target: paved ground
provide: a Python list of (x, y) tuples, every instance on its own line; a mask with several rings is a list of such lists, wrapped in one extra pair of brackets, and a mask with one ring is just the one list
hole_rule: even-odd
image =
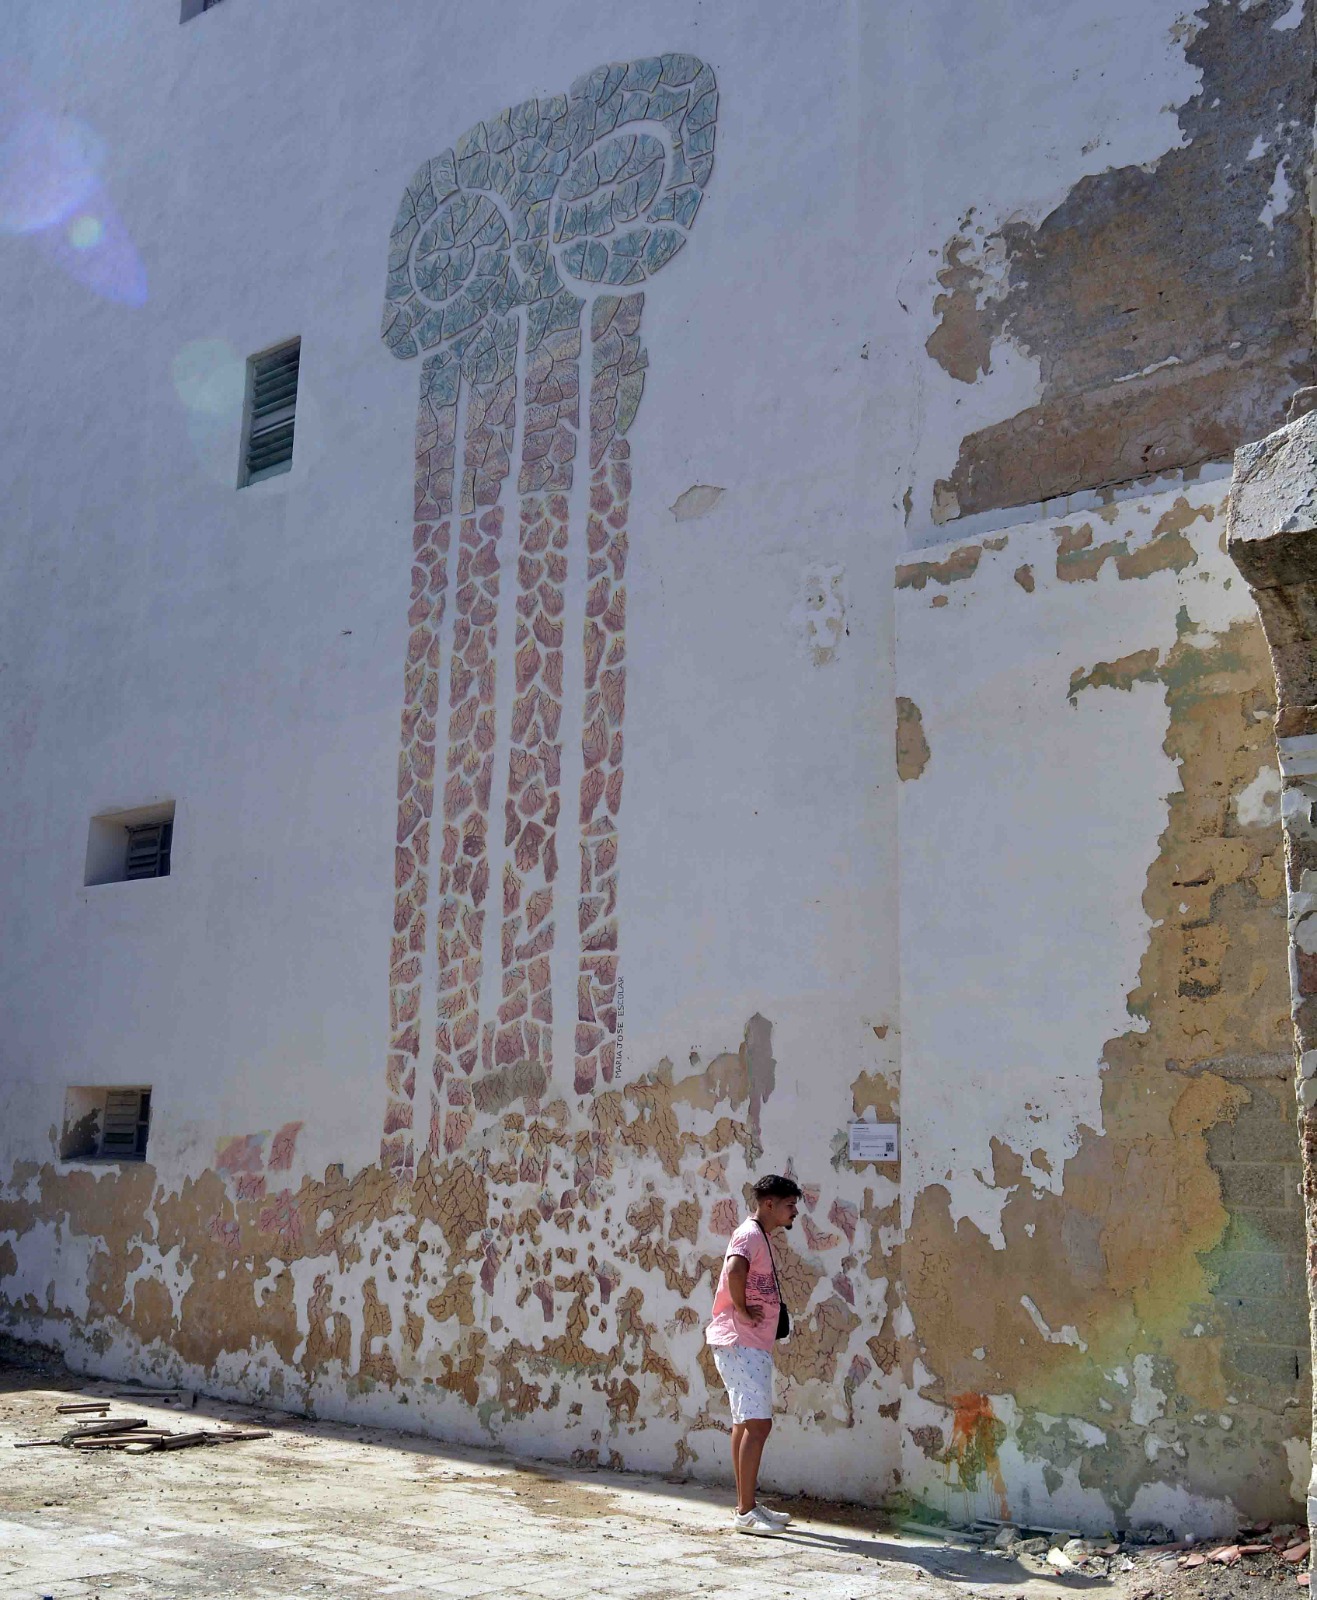
[[(951, 1590), (971, 1589), (986, 1600), (1058, 1600), (1077, 1589), (1102, 1588), (1101, 1600), (1117, 1600), (1116, 1588), (1077, 1579), (1065, 1583), (1027, 1573), (1015, 1564), (885, 1532), (876, 1513), (808, 1502), (787, 1504), (799, 1521), (778, 1540), (751, 1539), (731, 1533), (726, 1494), (641, 1476), (567, 1470), (446, 1446), (405, 1435), (312, 1422), (204, 1400), (187, 1417), (201, 1427), (237, 1422), (272, 1427), (273, 1438), (225, 1447), (136, 1456), (55, 1448), (15, 1451), (16, 1440), (55, 1436), (64, 1426), (57, 1404), (119, 1391), (121, 1386), (0, 1369), (0, 1600), (155, 1600), (215, 1596), (238, 1600), (391, 1595), (511, 1600), (665, 1600), (671, 1596), (774, 1600), (949, 1600)], [(182, 1429), (180, 1413), (163, 1403), (119, 1400), (110, 1415), (138, 1415)]]

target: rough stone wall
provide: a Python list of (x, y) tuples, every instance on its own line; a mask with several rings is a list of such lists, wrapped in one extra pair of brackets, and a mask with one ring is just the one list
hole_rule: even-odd
[[(1244, 1076), (1235, 1080), (1249, 1097), (1231, 1119), (1207, 1130), (1208, 1159), (1220, 1182), (1222, 1203), (1230, 1218), (1219, 1245), (1203, 1259), (1215, 1281), (1214, 1304), (1223, 1325), (1232, 1386), (1257, 1397), (1292, 1393), (1297, 1401), (1305, 1391), (1310, 1365), (1299, 1150), (1295, 1132), (1295, 1100), (1289, 1060), (1282, 1060), (1272, 1076)], [(1301, 1431), (1297, 1412), (1294, 1427)]]

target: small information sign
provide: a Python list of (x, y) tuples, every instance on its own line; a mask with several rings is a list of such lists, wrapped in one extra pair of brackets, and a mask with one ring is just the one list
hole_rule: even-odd
[(849, 1124), (849, 1158), (852, 1163), (865, 1162), (896, 1162), (899, 1158), (899, 1126), (895, 1124), (882, 1124), (864, 1121)]

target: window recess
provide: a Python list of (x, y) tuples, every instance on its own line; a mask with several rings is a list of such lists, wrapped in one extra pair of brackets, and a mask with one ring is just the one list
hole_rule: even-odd
[(171, 872), (175, 806), (170, 802), (94, 816), (90, 821), (84, 880), (86, 886), (170, 876)]
[(120, 1087), (74, 1086), (67, 1089), (60, 1152), (62, 1160), (142, 1161), (146, 1155), (151, 1113), (151, 1088), (144, 1086)]
[(186, 23), (219, 5), (223, 0), (181, 0), (180, 15), (180, 23)]

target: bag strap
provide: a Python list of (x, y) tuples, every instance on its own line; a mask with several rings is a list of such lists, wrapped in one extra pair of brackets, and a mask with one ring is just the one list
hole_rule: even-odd
[(780, 1306), (785, 1304), (776, 1270), (774, 1255), (768, 1235), (761, 1222), (756, 1216), (755, 1221), (764, 1237), (770, 1258), (770, 1263)]

